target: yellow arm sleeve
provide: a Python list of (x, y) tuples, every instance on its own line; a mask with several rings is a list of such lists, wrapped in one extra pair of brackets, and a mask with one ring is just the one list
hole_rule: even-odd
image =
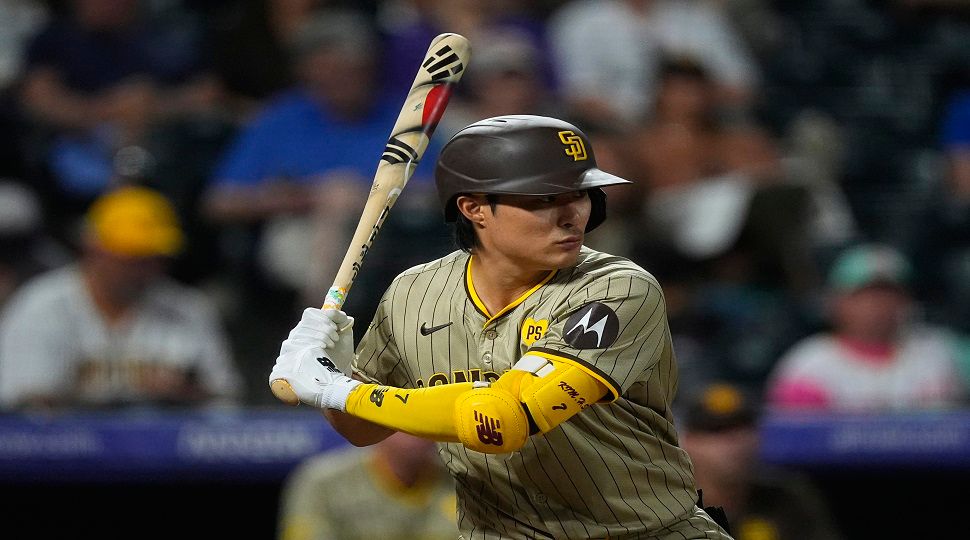
[(454, 424), (454, 406), (459, 396), (473, 389), (473, 382), (433, 386), (425, 388), (404, 389), (373, 384), (363, 384), (354, 389), (349, 396), (346, 406), (346, 412), (355, 416), (386, 427), (424, 438), (442, 442), (458, 442)]
[(414, 389), (405, 389), (369, 384), (363, 384), (355, 388), (348, 397), (345, 409), (349, 414), (392, 429), (440, 442), (459, 442), (470, 449), (485, 453), (505, 453), (517, 450), (523, 446), (529, 434), (529, 423), (524, 408), (515, 396), (502, 389), (488, 387), (486, 383), (457, 383)]
[(385, 427), (440, 442), (459, 442), (470, 449), (485, 453), (505, 453), (517, 450), (523, 446), (530, 433), (549, 431), (610, 393), (608, 386), (587, 370), (571, 361), (543, 353), (530, 353), (518, 361), (512, 370), (504, 374), (490, 386), (486, 383), (459, 383), (412, 389), (404, 389), (373, 384), (361, 384), (350, 393), (345, 409), (347, 413)]

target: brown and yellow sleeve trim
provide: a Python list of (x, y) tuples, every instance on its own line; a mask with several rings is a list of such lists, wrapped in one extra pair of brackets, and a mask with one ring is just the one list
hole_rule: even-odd
[(584, 371), (601, 382), (609, 390), (609, 394), (599, 401), (604, 402), (611, 403), (617, 400), (621, 394), (620, 385), (607, 374), (593, 365), (578, 357), (556, 350), (539, 347), (529, 349), (525, 354), (531, 354), (543, 357), (553, 361), (562, 362), (576, 367)]

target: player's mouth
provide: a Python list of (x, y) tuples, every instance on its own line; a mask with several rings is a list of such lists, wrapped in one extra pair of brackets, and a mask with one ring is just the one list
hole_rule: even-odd
[(582, 244), (583, 240), (582, 236), (577, 235), (575, 236), (570, 236), (564, 239), (557, 242), (555, 244), (564, 250), (574, 250), (579, 248)]

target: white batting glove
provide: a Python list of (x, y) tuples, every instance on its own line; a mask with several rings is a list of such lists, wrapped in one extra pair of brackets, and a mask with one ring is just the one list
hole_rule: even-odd
[(316, 308), (306, 308), (303, 313), (301, 320), (291, 331), (288, 337), (282, 344), (281, 355), (313, 345), (321, 347), (327, 350), (328, 356), (342, 373), (349, 375), (352, 362), (354, 358), (352, 327), (354, 323), (354, 318), (341, 311), (331, 309), (323, 310)]
[(348, 377), (344, 370), (348, 371), (354, 355), (352, 332), (339, 333), (339, 329), (353, 324), (353, 319), (342, 312), (334, 310), (323, 311), (315, 308), (309, 308), (304, 311), (303, 317), (281, 346), (281, 352), (269, 377), (270, 382), (281, 378), (288, 382), (301, 402), (314, 407), (344, 410), (349, 393), (361, 383)]

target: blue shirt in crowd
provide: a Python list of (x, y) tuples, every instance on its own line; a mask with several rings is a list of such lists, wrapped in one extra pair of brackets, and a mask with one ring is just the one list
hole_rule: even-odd
[(943, 126), (942, 141), (944, 148), (949, 148), (970, 145), (970, 91), (964, 91), (957, 94), (950, 103), (943, 121)]
[[(215, 179), (218, 186), (242, 186), (253, 185), (269, 180), (287, 180), (297, 182), (317, 182), (320, 175), (342, 170), (358, 175), (369, 184), (401, 108), (401, 101), (386, 98), (378, 99), (366, 117), (352, 123), (335, 118), (304, 91), (292, 91), (282, 95), (269, 104), (255, 120), (243, 130), (231, 146), (217, 169)], [(431, 178), (439, 147), (433, 140), (413, 177), (416, 182)]]

